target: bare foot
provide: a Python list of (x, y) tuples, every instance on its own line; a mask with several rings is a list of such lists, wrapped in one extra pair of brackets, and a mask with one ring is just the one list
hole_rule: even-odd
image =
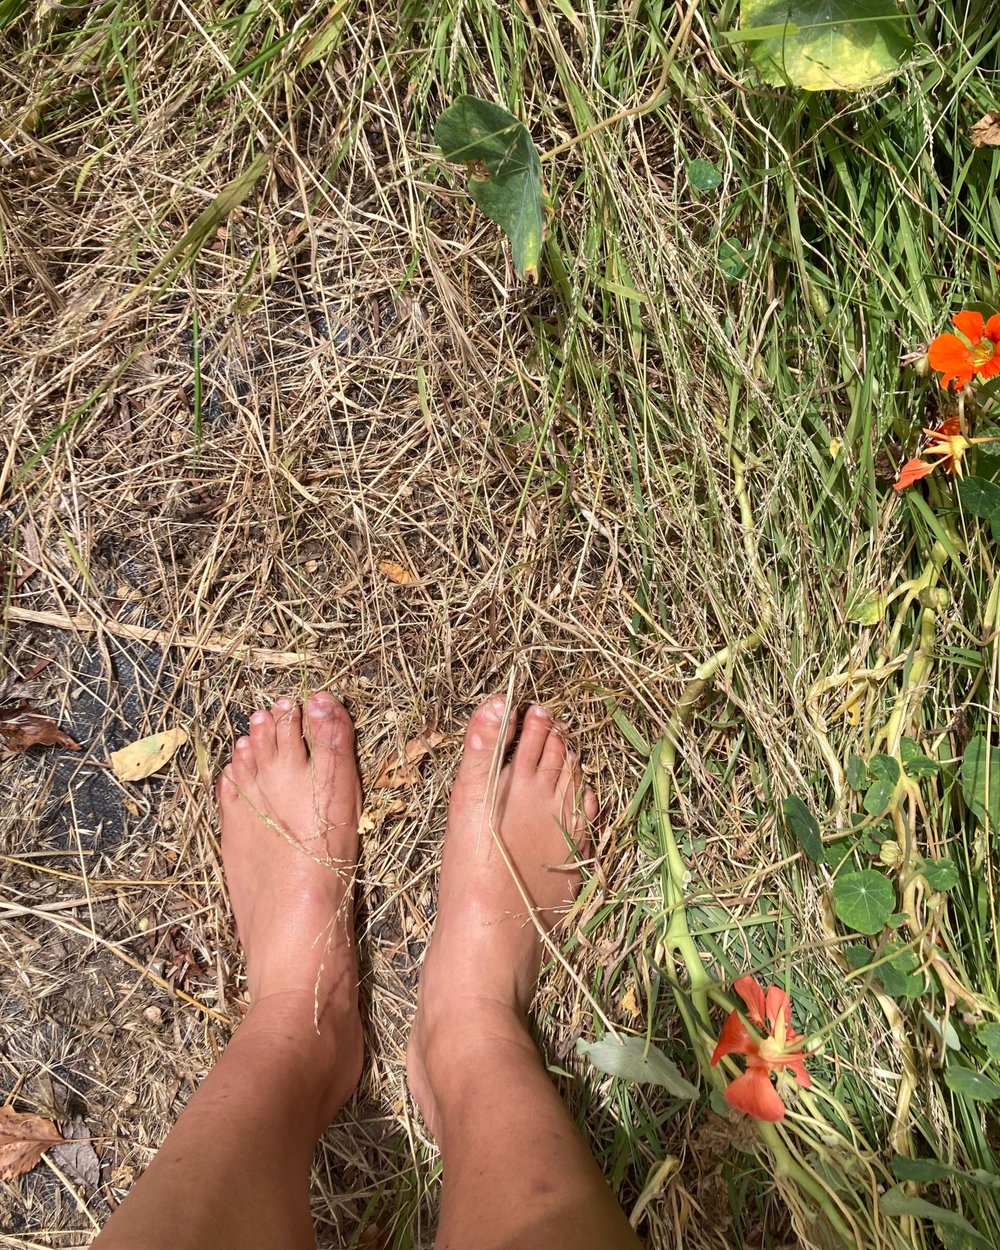
[(574, 863), (587, 848), (587, 822), (596, 816), (597, 800), (589, 787), (580, 795), (582, 781), (578, 765), (547, 710), (535, 704), (527, 711), (512, 762), (499, 768), (516, 730), (515, 718), (506, 719), (505, 701), (497, 695), (479, 707), (469, 722), (463, 758), (453, 791), (444, 846), (437, 921), (421, 973), (417, 1014), (411, 1034), (407, 1060), (409, 1085), (431, 1132), (439, 1136), (436, 1086), (466, 1058), (480, 1064), (490, 1044), (534, 1047), (525, 1023), (542, 961), (543, 943), (537, 926), (548, 932), (575, 897), (581, 880)]
[(362, 1040), (358, 1001), (358, 976), (353, 925), (353, 888), (357, 860), (361, 791), (354, 756), (352, 723), (344, 707), (328, 691), (310, 695), (304, 710), (290, 698), (279, 699), (271, 710), (252, 713), (249, 736), (240, 739), (216, 786), (222, 825), (222, 854), (238, 933), (246, 956), (251, 1006), (249, 1014), (298, 1048), (300, 1059), (329, 1064), (331, 1070), (330, 1115), (353, 1093), (361, 1072)]

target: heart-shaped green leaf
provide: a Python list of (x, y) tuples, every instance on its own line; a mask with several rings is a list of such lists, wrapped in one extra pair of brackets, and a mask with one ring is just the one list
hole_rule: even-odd
[(879, 1208), (883, 1216), (910, 1216), (927, 1219), (933, 1222), (937, 1231), (941, 1233), (945, 1229), (954, 1229), (967, 1238), (962, 1244), (976, 1250), (992, 1250), (990, 1241), (983, 1237), (963, 1215), (944, 1208), (925, 1199), (908, 1195), (900, 1185), (887, 1191), (880, 1200)]
[(968, 807), (979, 820), (985, 820), (988, 813), (991, 826), (1000, 827), (1000, 748), (988, 745), (985, 738), (977, 736), (969, 742), (964, 753), (961, 768), (961, 780), (963, 796)]
[(807, 856), (815, 862), (822, 861), (824, 849), (819, 825), (803, 801), (797, 795), (790, 795), (783, 801), (782, 809), (786, 824)]
[(945, 1084), (958, 1095), (969, 1100), (992, 1102), (1000, 1098), (1000, 1087), (991, 1079), (969, 1068), (956, 1064), (950, 1064), (945, 1073)]
[(749, 42), (754, 64), (766, 82), (776, 85), (789, 84), (810, 90), (855, 90), (884, 81), (899, 71), (912, 48), (912, 38), (896, 0), (740, 0), (740, 32), (729, 33), (730, 40)]
[(510, 239), (514, 264), (518, 275), (537, 281), (543, 233), (543, 191), (538, 153), (526, 127), (511, 114), (496, 104), (472, 96), (462, 95), (441, 114), (435, 128), (435, 139), (447, 160), (472, 166), (468, 182), (468, 192), (480, 209), (504, 231)]
[(578, 1053), (587, 1057), (597, 1070), (633, 1082), (661, 1085), (678, 1098), (693, 1099), (698, 1096), (698, 1089), (685, 1079), (678, 1069), (659, 1048), (638, 1037), (618, 1038), (609, 1035), (591, 1044), (580, 1038), (577, 1043)]
[(880, 816), (888, 808), (894, 792), (896, 783), (891, 779), (882, 777), (875, 780), (868, 789), (863, 800), (864, 809), (870, 815), (874, 817)]
[(853, 791), (863, 790), (868, 784), (868, 770), (863, 760), (855, 754), (851, 754), (847, 763), (846, 774), (847, 783)]
[(891, 1166), (895, 1176), (902, 1180), (913, 1180), (923, 1183), (931, 1183), (944, 1179), (955, 1178), (965, 1180), (977, 1186), (992, 1190), (1000, 1190), (1000, 1176), (982, 1169), (962, 1170), (936, 1160), (911, 1158), (897, 1154), (893, 1158)]
[(985, 1046), (991, 1058), (1000, 1059), (1000, 1024), (992, 1022), (981, 1026), (976, 1033), (976, 1040)]
[(973, 476), (965, 477), (957, 480), (957, 493), (964, 512), (981, 519), (989, 519), (1000, 506), (1000, 487), (985, 479)]
[(940, 770), (937, 762), (924, 754), (915, 740), (903, 737), (900, 744), (900, 753), (904, 768), (908, 778), (915, 779), (934, 775)]

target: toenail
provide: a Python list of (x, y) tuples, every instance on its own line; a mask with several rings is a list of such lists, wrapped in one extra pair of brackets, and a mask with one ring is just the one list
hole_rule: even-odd
[(292, 700), (286, 696), (282, 696), (276, 700), (275, 706), (282, 711), (290, 711), (293, 705)]
[(253, 724), (265, 724), (268, 718), (268, 713), (264, 711), (255, 711), (250, 718), (250, 722)]
[(484, 704), (482, 712), (483, 718), (492, 722), (498, 722), (502, 719), (505, 708), (505, 699), (501, 696), (495, 696)]
[(310, 716), (320, 718), (328, 716), (333, 709), (333, 704), (325, 701), (317, 702), (311, 700), (308, 709)]
[(251, 746), (250, 738), (246, 736), (241, 736), (236, 743), (236, 749), (245, 749)]

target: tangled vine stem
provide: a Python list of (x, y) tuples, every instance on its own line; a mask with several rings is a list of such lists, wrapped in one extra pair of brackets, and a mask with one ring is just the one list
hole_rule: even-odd
[[(657, 946), (656, 962), (671, 966), (678, 957), (684, 962), (689, 984), (686, 989), (674, 988), (678, 1010), (693, 1045), (703, 1074), (720, 1092), (727, 1084), (724, 1074), (710, 1064), (712, 1030), (708, 1002), (717, 984), (707, 968), (688, 926), (685, 894), (689, 873), (671, 824), (670, 809), (678, 740), (717, 672), (741, 654), (758, 648), (772, 624), (771, 589), (760, 564), (756, 526), (747, 491), (744, 460), (730, 450), (734, 493), (739, 509), (748, 569), (764, 605), (759, 623), (750, 634), (723, 647), (704, 662), (688, 682), (652, 754), (652, 782), (662, 867), (661, 877), (666, 928)], [(796, 1156), (777, 1125), (757, 1122), (757, 1132), (772, 1157), (775, 1179), (782, 1188), (796, 1187), (808, 1195), (846, 1245), (858, 1244), (834, 1193)]]

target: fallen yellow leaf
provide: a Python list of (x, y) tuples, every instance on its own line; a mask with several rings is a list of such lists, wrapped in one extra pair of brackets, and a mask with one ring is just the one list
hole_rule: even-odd
[(122, 781), (138, 781), (150, 776), (165, 766), (181, 746), (188, 742), (189, 738), (187, 731), (181, 728), (174, 728), (144, 738), (110, 754), (110, 763), (117, 778)]
[(390, 580), (399, 585), (412, 585), (416, 580), (413, 574), (404, 566), (397, 562), (389, 560), (383, 560), (378, 562), (377, 566), (380, 572)]

